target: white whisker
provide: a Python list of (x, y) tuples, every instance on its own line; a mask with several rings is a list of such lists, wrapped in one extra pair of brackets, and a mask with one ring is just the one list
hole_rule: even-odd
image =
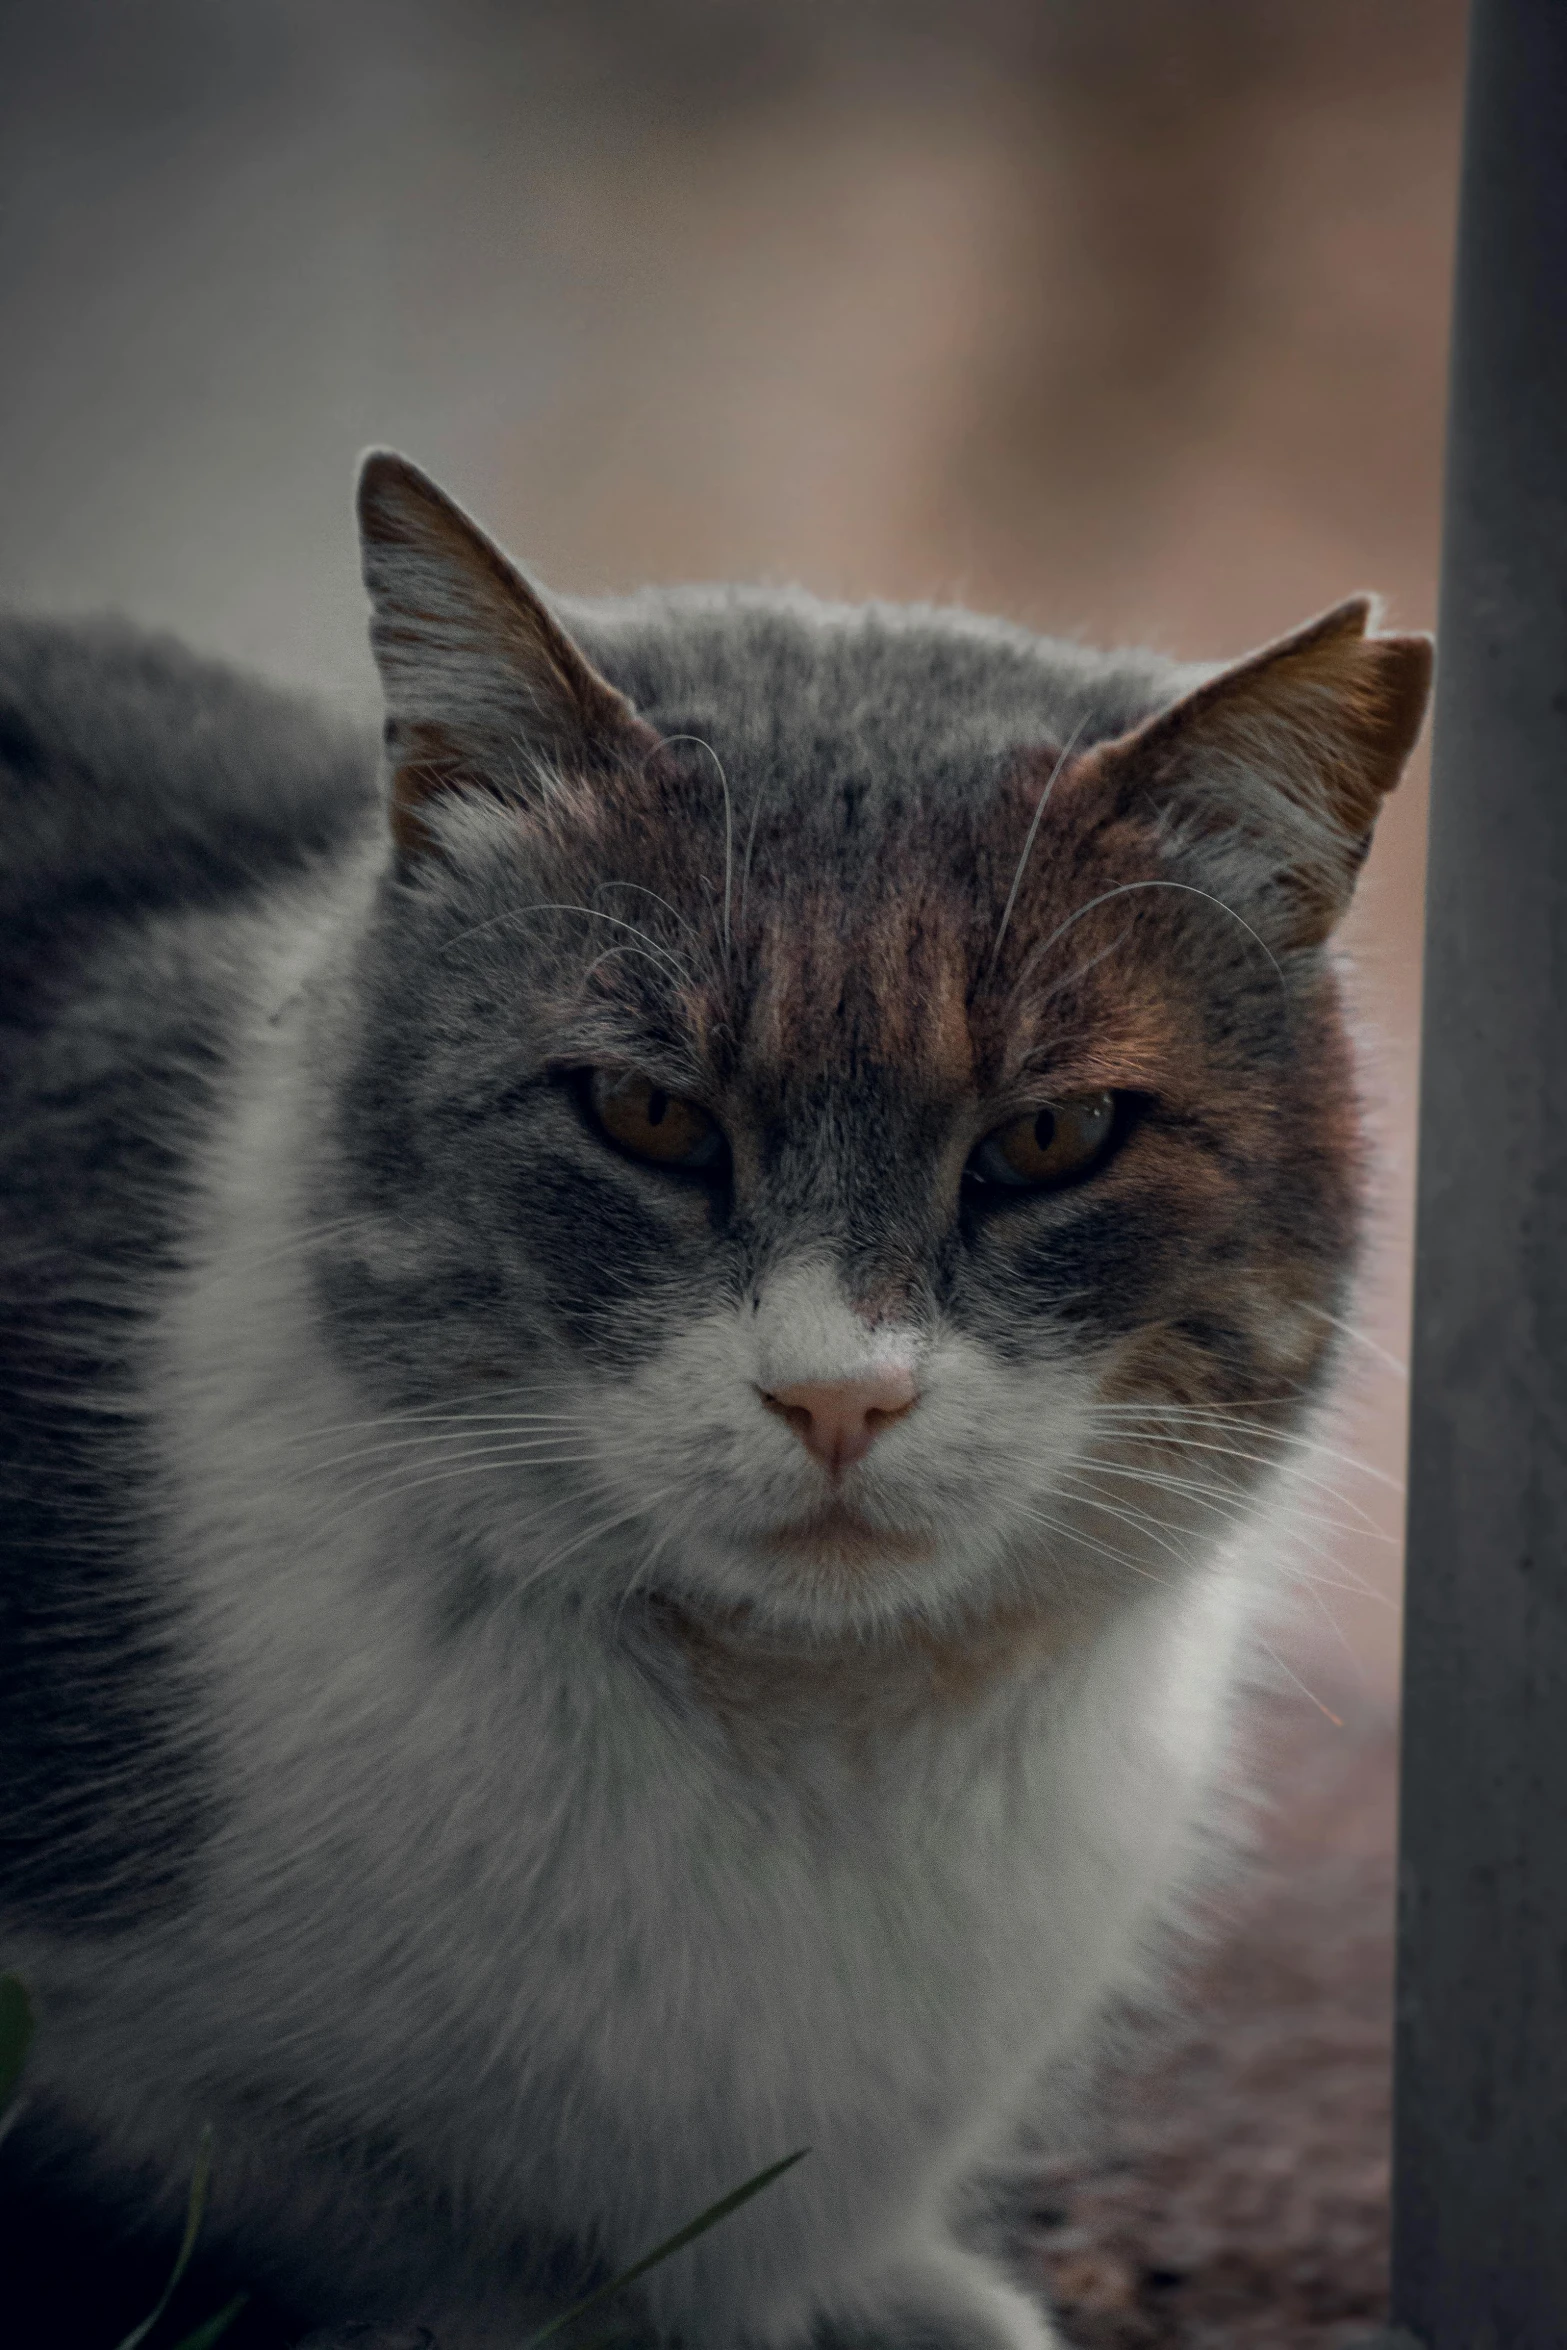
[(1346, 1320), (1312, 1304), (1305, 1309), (1360, 1345), (1404, 1381), (1409, 1377), (1409, 1365), (1368, 1334)]
[(1087, 723), (1086, 715), (1073, 730), (1059, 754), (1046, 781), (1029, 826), (994, 941), (987, 969), (987, 979), (993, 975), (1035, 841), (1056, 782)]
[(1255, 942), (1270, 963), (1281, 987), (1286, 985), (1284, 972), (1266, 941), (1239, 913), (1214, 894), (1197, 886), (1168, 879), (1149, 879), (1124, 883), (1098, 895), (1066, 917), (1028, 959), (1020, 980), (1060, 937), (1097, 908), (1126, 895), (1149, 890), (1169, 890), (1192, 895), (1209, 903), (1228, 916)]
[(339, 1217), (305, 1229), (286, 1243), (251, 1250), (236, 1248), (233, 1262), (247, 1270), (253, 1270), (302, 1254), (312, 1247), (343, 1236), (366, 1224), (381, 1221), (381, 1210), (368, 1210), (352, 1215)]
[[(1139, 1417), (1156, 1426), (1184, 1418), (1205, 1425), (1217, 1433), (1236, 1433), (1307, 1451), (1351, 1469), (1401, 1496), (1404, 1489), (1402, 1481), (1358, 1456), (1341, 1452), (1317, 1438), (1199, 1408), (1094, 1406), (1098, 1416), (1116, 1415), (1122, 1428)], [(1226, 1451), (1225, 1447), (1207, 1446), (1178, 1432), (1167, 1440), (1193, 1450)], [(1263, 1461), (1263, 1465), (1278, 1466), (1257, 1453), (1235, 1452), (1232, 1457)]]
[[(1303, 1578), (1314, 1589), (1334, 1589), (1391, 1605), (1375, 1588), (1343, 1567), (1343, 1563), (1330, 1549), (1307, 1538), (1298, 1520), (1285, 1529), (1283, 1541), (1341, 1570), (1335, 1578), (1314, 1572)], [(1058, 1489), (1068, 1497), (1093, 1507), (1110, 1508), (1102, 1498), (1063, 1481)], [(1139, 1511), (1123, 1502), (1121, 1506), (1128, 1518), (1154, 1531), (1168, 1523), (1154, 1514)], [(1216, 1511), (1237, 1529), (1245, 1528), (1252, 1514), (1245, 1508)], [(1315, 1517), (1309, 1522), (1320, 1529), (1358, 1535), (1362, 1529), (1338, 1526)]]
[[(316, 1427), (297, 1433), (292, 1442), (317, 1441), (336, 1436), (374, 1432), (386, 1428), (436, 1426), (448, 1424), (466, 1426), (497, 1420), (508, 1424), (524, 1420), (541, 1424), (568, 1426), (577, 1424), (578, 1413), (549, 1413), (475, 1412), (453, 1407), (450, 1398), (436, 1404), (407, 1407), (388, 1413)], [(482, 1403), (494, 1396), (516, 1393), (514, 1382), (504, 1386), (474, 1391), (474, 1402)]]
[(1341, 1729), (1345, 1726), (1342, 1718), (1337, 1715), (1321, 1700), (1268, 1643), (1259, 1638), (1257, 1643), (1278, 1669), (1301, 1693), (1318, 1710), (1336, 1727)]
[(680, 742), (690, 742), (708, 753), (717, 771), (723, 796), (725, 817), (725, 858), (722, 936), (726, 970), (730, 956), (732, 937), (733, 846), (733, 803), (724, 766), (716, 751), (710, 743), (694, 734), (686, 733), (664, 737), (665, 746)]
[(670, 1489), (648, 1493), (638, 1504), (593, 1525), (581, 1532), (574, 1541), (564, 1546), (534, 1568), (519, 1587), (524, 1589), (541, 1580), (587, 1544), (653, 1510), (669, 1497)]
[(544, 1451), (530, 1445), (527, 1439), (509, 1444), (481, 1447), (449, 1457), (447, 1466), (415, 1479), (402, 1478), (395, 1474), (378, 1476), (362, 1481), (345, 1494), (334, 1497), (339, 1507), (317, 1527), (318, 1533), (332, 1530), (355, 1504), (368, 1504), (388, 1500), (452, 1478), (479, 1475), (509, 1462), (532, 1470), (593, 1465), (598, 1457), (591, 1453), (565, 1453)]
[(519, 908), (510, 909), (462, 931), (446, 942), (441, 950), (443, 954), (505, 923), (535, 914), (561, 913), (604, 922), (627, 932), (641, 942), (645, 953), (671, 970), (682, 985), (691, 984), (691, 971), (674, 953), (638, 926), (598, 908), (570, 902), (539, 901)]
[(364, 1459), (388, 1455), (402, 1455), (421, 1449), (454, 1445), (466, 1435), (482, 1435), (498, 1441), (510, 1434), (516, 1441), (547, 1445), (586, 1432), (565, 1422), (552, 1431), (490, 1419), (477, 1419), (468, 1423), (459, 1418), (454, 1421), (454, 1432), (411, 1435), (389, 1438), (383, 1443), (359, 1447), (323, 1460), (312, 1459), (307, 1462), (308, 1474), (318, 1474)]
[(1130, 1559), (1125, 1552), (1110, 1548), (1087, 1535), (1079, 1528), (1052, 1518), (1036, 1507), (1025, 1505), (1022, 1514), (1075, 1546), (1079, 1546), (1110, 1560), (1115, 1565), (1161, 1585), (1166, 1584), (1166, 1579)]
[[(1087, 974), (1119, 949), (1132, 934), (1129, 925), (1109, 944), (1037, 996), (1031, 997), (1031, 1009), (1036, 1013), (1055, 997), (1085, 978)], [(1063, 1039), (1053, 1032), (1048, 1049), (1052, 1055), (1059, 1055), (1063, 1047)]]
[[(1111, 1463), (1092, 1456), (1079, 1466), (1095, 1473), (1116, 1476), (1159, 1489), (1216, 1499), (1223, 1495), (1240, 1514), (1250, 1514), (1250, 1504), (1243, 1486), (1215, 1486), (1192, 1480), (1178, 1480), (1161, 1471), (1130, 1464)], [(1374, 1518), (1328, 1481), (1310, 1478), (1293, 1460), (1278, 1465), (1279, 1473), (1298, 1485), (1324, 1493), (1330, 1500), (1353, 1513), (1354, 1522), (1349, 1523), (1318, 1517), (1318, 1522), (1338, 1532), (1359, 1537), (1369, 1535), (1389, 1542), (1394, 1539), (1378, 1526)], [(1226, 1450), (1205, 1445), (1191, 1449), (1209, 1452)]]
[(1190, 1552), (1182, 1549), (1173, 1538), (1175, 1532), (1166, 1522), (1148, 1513), (1127, 1508), (1124, 1504), (1114, 1504), (1087, 1492), (1072, 1492), (1063, 1484), (1058, 1488), (1064, 1497), (1097, 1509), (1130, 1527), (1139, 1528), (1149, 1535), (1180, 1564), (1190, 1564)]
[(649, 896), (654, 902), (663, 907), (689, 936), (695, 945), (701, 945), (700, 935), (695, 928), (667, 897), (645, 885), (619, 878), (605, 881), (598, 885), (599, 890), (624, 889)]

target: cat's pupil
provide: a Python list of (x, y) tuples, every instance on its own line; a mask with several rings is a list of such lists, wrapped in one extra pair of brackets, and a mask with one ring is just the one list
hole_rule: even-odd
[(1054, 1138), (1057, 1123), (1055, 1113), (1047, 1108), (1040, 1111), (1034, 1123), (1034, 1139), (1037, 1147), (1042, 1154), (1048, 1152)]
[(647, 1123), (654, 1128), (661, 1125), (668, 1110), (670, 1098), (664, 1090), (652, 1089), (649, 1094), (646, 1111)]

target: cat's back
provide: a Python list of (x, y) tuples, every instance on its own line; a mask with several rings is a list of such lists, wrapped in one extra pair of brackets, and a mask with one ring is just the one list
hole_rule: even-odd
[(126, 625), (0, 617), (0, 1633), (0, 1775), (10, 1792), (0, 1835), (0, 1915), (96, 1924), (152, 1900), (178, 1875), (198, 1809), (147, 1563), (155, 1499), (135, 1430), (140, 1336), (165, 1285), (186, 1259), (202, 1143), (222, 1109), (261, 939), (288, 924), (290, 907), (376, 827), (375, 743), (297, 699)]
[(110, 620), (67, 623), (0, 615), (0, 928), (8, 982), (0, 1005), (13, 1016), (44, 968), (89, 949), (106, 929), (164, 909), (222, 905), (298, 873), (345, 838), (374, 802), (374, 742), (307, 702), (190, 652), (171, 639)]
[(374, 829), (377, 787), (374, 741), (307, 702), (120, 622), (63, 623), (0, 616), (0, 1256), (9, 1307), (57, 1300), (78, 1286), (83, 1261), (124, 1269), (167, 1253), (191, 1157), (217, 1098), (258, 935), (287, 920), (290, 902)]
[(374, 741), (309, 703), (121, 622), (63, 623), (0, 615), (0, 1249), (9, 1299), (58, 1295), (84, 1256), (121, 1265), (145, 1260), (155, 1232), (166, 1233), (190, 1154), (216, 1097), (252, 937), (319, 871), (332, 868), (373, 825), (377, 786)]

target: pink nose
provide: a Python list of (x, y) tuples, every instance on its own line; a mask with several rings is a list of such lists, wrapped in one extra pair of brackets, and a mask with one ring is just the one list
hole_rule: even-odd
[(880, 1434), (913, 1407), (919, 1392), (911, 1372), (889, 1368), (867, 1378), (835, 1382), (805, 1382), (763, 1394), (763, 1401), (787, 1420), (809, 1452), (834, 1474), (864, 1457)]

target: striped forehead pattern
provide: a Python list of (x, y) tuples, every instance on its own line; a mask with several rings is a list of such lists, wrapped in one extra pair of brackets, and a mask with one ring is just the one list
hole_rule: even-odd
[(683, 988), (663, 987), (675, 965), (593, 957), (595, 983), (634, 1004), (663, 999), (714, 1081), (781, 1098), (895, 1073), (912, 1104), (935, 1107), (996, 1092), (1045, 1059), (1091, 1086), (1146, 1083), (1162, 1067), (1190, 1009), (1179, 1001), (1234, 968), (1244, 990), (1251, 942), (1222, 939), (1205, 975), (1192, 971), (1193, 906), (1136, 902), (1160, 871), (1154, 827), (1122, 816), (1113, 800), (1047, 740), (985, 762), (965, 799), (937, 788), (822, 786), (819, 771), (786, 791), (756, 783), (738, 757), (723, 770), (688, 747), (667, 752), (632, 779), (620, 822), (563, 848), (548, 887), (631, 910), (687, 975)]
[[(483, 1020), (499, 1001), (537, 1084), (614, 1062), (701, 1102), (730, 1137), (733, 1186), (704, 1209), (613, 1158), (541, 1090), (530, 1213), (571, 1326), (626, 1342), (624, 1304), (640, 1283), (746, 1295), (764, 1258), (825, 1244), (868, 1295), (897, 1275), (1007, 1353), (1071, 1324), (1157, 1346), (1165, 1388), (1247, 1379), (1303, 1303), (1330, 1311), (1353, 1249), (1360, 1147), (1347, 1043), (1323, 943), (1347, 900), (1381, 794), (1392, 786), (1418, 721), (1429, 657), (1415, 640), (1368, 635), (1371, 606), (1356, 598), (1224, 673), (1186, 671), (1144, 655), (1097, 656), (962, 615), (824, 607), (791, 595), (667, 592), (555, 615), (447, 501), (394, 460), (366, 473), (366, 563), (387, 706), (401, 880), (433, 937), (484, 935)], [(974, 1207), (961, 1176), (988, 1125), (1073, 1094), (1106, 1090), (1141, 1105), (1127, 1141), (1070, 1199)], [(447, 1057), (466, 1015), (436, 989), (408, 1009)]]

